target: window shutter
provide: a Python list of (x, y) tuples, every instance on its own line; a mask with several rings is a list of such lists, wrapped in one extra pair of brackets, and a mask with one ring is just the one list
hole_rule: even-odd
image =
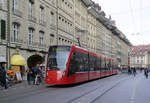
[(1, 20), (1, 39), (5, 40), (6, 38), (6, 24), (5, 20)]

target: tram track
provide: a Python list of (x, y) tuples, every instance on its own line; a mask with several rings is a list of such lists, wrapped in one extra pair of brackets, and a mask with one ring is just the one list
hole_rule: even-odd
[[(8, 102), (12, 101), (12, 103), (15, 103), (19, 101), (30, 100), (29, 98), (32, 98), (32, 96), (37, 97), (42, 97), (48, 98), (47, 99), (46, 101), (48, 101), (52, 99), (54, 101), (51, 103), (60, 102), (59, 100), (57, 98), (55, 101), (54, 97), (56, 97), (53, 95), (59, 94), (58, 98), (61, 100), (61, 99), (67, 97), (71, 95), (71, 97), (66, 99), (62, 100), (61, 103), (79, 103), (74, 101), (76, 101), (82, 99), (88, 95), (95, 92), (95, 91), (99, 91), (99, 88), (105, 87), (105, 86), (114, 82), (117, 80), (119, 80), (120, 76), (119, 75), (114, 77), (109, 78), (105, 78), (97, 81), (93, 81), (86, 83), (78, 84), (70, 86), (57, 86), (53, 85), (49, 86), (43, 86), (30, 91), (31, 90), (26, 91), (25, 89), (24, 92), (20, 92), (13, 95), (8, 96), (4, 96), (0, 97), (0, 103), (2, 100), (2, 103), (10, 103)], [(103, 95), (107, 92), (113, 88), (111, 88), (107, 90), (101, 95), (96, 96), (93, 100), (97, 98), (98, 98)], [(121, 77), (120, 82), (124, 79), (126, 79), (126, 77)], [(64, 95), (65, 92), (70, 93)], [(84, 91), (80, 92), (80, 89)], [(89, 103), (93, 103), (92, 101)], [(50, 95), (48, 96), (46, 95)], [(82, 103), (81, 101), (80, 103)], [(117, 87), (117, 84), (116, 85)], [(72, 93), (74, 94), (71, 94)]]
[[(122, 82), (128, 79), (129, 78), (125, 78), (123, 79), (122, 79), (118, 81), (111, 86), (109, 87), (103, 91), (102, 90), (101, 88), (100, 90), (101, 85), (96, 88), (84, 93), (83, 94), (72, 99), (67, 102), (68, 103), (93, 103), (99, 98), (112, 89), (118, 85)], [(91, 96), (94, 92), (98, 92), (96, 91), (101, 91), (101, 93), (98, 93), (101, 95), (96, 95), (96, 96), (91, 99), (93, 100), (88, 100), (88, 96), (92, 97)]]

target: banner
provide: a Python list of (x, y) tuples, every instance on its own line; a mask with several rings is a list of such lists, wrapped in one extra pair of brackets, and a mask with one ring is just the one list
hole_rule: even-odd
[(15, 74), (17, 82), (18, 81), (22, 81), (22, 78), (20, 72), (16, 72)]

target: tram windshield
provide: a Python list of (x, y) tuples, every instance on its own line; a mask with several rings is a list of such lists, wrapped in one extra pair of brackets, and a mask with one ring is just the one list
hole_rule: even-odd
[(53, 46), (49, 48), (48, 60), (47, 69), (48, 70), (65, 70), (66, 68), (66, 66), (69, 55), (71, 48), (70, 46)]

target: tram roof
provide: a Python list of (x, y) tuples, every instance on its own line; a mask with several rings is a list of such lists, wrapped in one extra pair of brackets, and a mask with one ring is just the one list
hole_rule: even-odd
[[(95, 56), (104, 58), (108, 60), (112, 60), (112, 61), (116, 62), (116, 59), (107, 57), (103, 55), (99, 54), (97, 54), (93, 52), (88, 51), (87, 49), (79, 46), (71, 45), (72, 46), (68, 45), (51, 45), (54, 46), (66, 46), (75, 47), (77, 49), (84, 50), (82, 51), (87, 52), (92, 55)], [(51, 47), (51, 46), (50, 45), (50, 47)]]

